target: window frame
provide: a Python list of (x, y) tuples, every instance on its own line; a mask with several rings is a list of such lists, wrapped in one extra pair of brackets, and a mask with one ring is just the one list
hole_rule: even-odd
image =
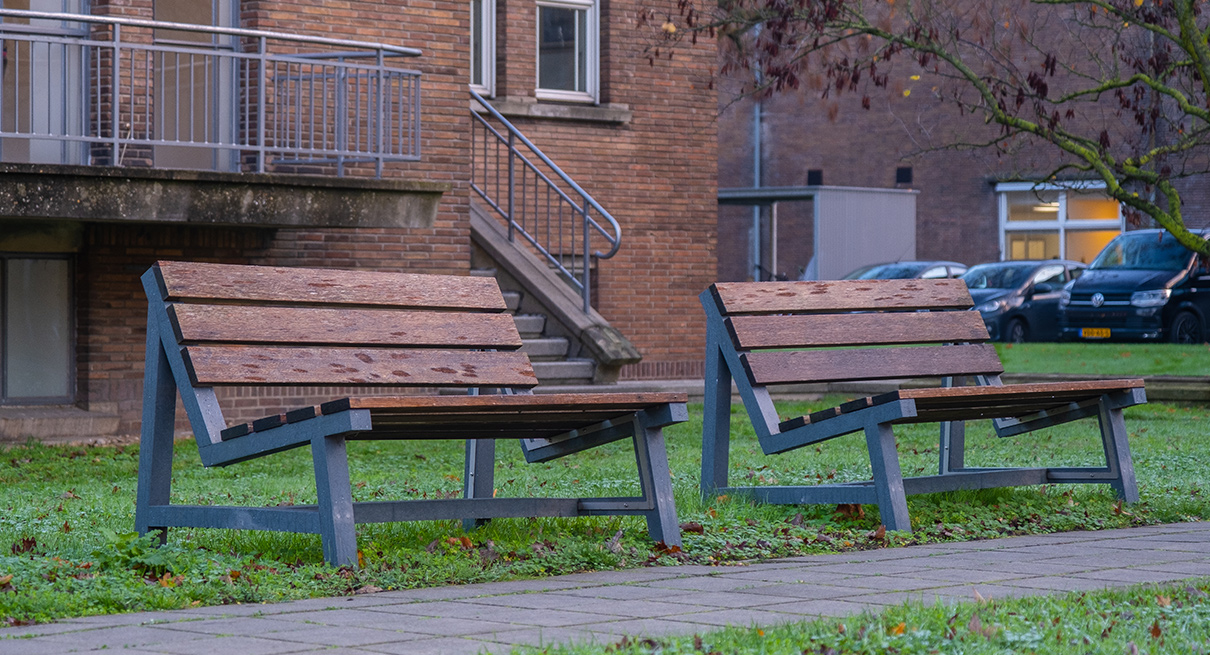
[[(538, 100), (587, 103), (599, 103), (600, 46), (600, 4), (595, 0), (537, 0), (535, 7), (535, 76), (534, 80), (535, 96)], [(583, 73), (585, 77), (585, 92), (553, 89), (545, 89), (539, 86), (541, 78), (541, 12), (544, 8), (584, 10), (587, 21), (585, 32), (585, 55), (586, 69)]]
[[(494, 97), (495, 93), (496, 71), (496, 0), (481, 0), (481, 7), (478, 17), (471, 4), (471, 78), (468, 86), (473, 90), (488, 98)], [(474, 30), (477, 19), (483, 28), (482, 41), (482, 51), (477, 54), (474, 50)], [(476, 64), (476, 58), (478, 64), (481, 68), (483, 77), (482, 83), (474, 83), (474, 68)]]
[[(64, 405), (74, 403), (77, 395), (77, 363), (78, 351), (75, 294), (75, 261), (73, 255), (65, 253), (49, 253), (0, 251), (0, 406)], [(8, 261), (21, 259), (58, 260), (67, 262), (68, 295), (66, 299), (68, 312), (69, 337), (67, 345), (66, 396), (28, 397), (10, 398), (8, 394), (7, 374), (8, 358), (5, 343), (4, 329), (7, 325), (7, 317), (9, 310), (6, 278)]]
[[(1125, 221), (1121, 203), (1118, 203), (1118, 217), (1114, 219), (1068, 219), (1068, 196), (1070, 192), (1103, 191), (1108, 187), (1104, 182), (1088, 181), (1065, 183), (1043, 183), (1021, 182), (999, 183), (994, 187), (997, 195), (1000, 261), (1008, 261), (1008, 234), (1015, 232), (1054, 232), (1058, 234), (1060, 259), (1068, 259), (1067, 236), (1068, 232), (1116, 230), (1120, 233), (1125, 231)], [(1058, 208), (1054, 219), (1027, 221), (1009, 221), (1009, 192), (1036, 191), (1058, 193)]]

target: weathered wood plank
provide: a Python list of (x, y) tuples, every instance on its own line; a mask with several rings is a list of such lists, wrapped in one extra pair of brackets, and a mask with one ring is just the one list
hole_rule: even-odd
[(182, 351), (193, 384), (203, 386), (232, 385), (341, 385), (534, 387), (537, 380), (527, 357), (521, 352), (496, 352), (320, 347), (232, 346), (189, 346)]
[(967, 345), (796, 351), (769, 351), (743, 354), (741, 359), (753, 384), (761, 385), (944, 376), (957, 375), (988, 375), (1001, 373), (1003, 369), (995, 349), (989, 344)]
[(737, 349), (781, 348), (959, 342), (984, 342), (989, 340), (987, 329), (980, 315), (971, 311), (947, 311), (943, 312), (891, 312), (848, 314), (814, 314), (783, 316), (767, 315), (752, 315), (729, 317), (726, 323)]
[(938, 280), (855, 280), (745, 283), (717, 283), (710, 288), (724, 315), (893, 310), (939, 309), (967, 309), (974, 305), (964, 281), (959, 279)]
[(687, 403), (687, 396), (681, 393), (639, 392), (635, 393), (609, 393), (509, 395), (449, 396), (372, 396), (345, 398), (323, 403), (322, 411), (326, 414), (352, 409), (389, 410), (399, 413), (446, 413), (455, 414), (463, 412), (476, 413), (495, 408), (526, 411), (556, 411), (625, 410), (634, 411), (669, 403)]
[(374, 271), (273, 267), (162, 261), (155, 266), (162, 293), (166, 301), (227, 301), (322, 305), (350, 305), (428, 309), (507, 310), (495, 278), (483, 277), (411, 274)]
[(486, 313), (261, 306), (176, 304), (169, 307), (169, 314), (179, 343), (211, 342), (314, 345), (364, 345), (515, 349), (523, 345), (511, 314)]

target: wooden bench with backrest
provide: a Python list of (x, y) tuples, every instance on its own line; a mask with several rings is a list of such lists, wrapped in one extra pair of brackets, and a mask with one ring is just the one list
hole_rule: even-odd
[[(746, 494), (768, 503), (878, 504), (883, 524), (893, 530), (911, 530), (905, 494), (1051, 483), (1107, 483), (1128, 503), (1139, 499), (1121, 409), (1147, 401), (1141, 379), (1002, 385), (1002, 365), (962, 279), (744, 283), (717, 283), (700, 295), (707, 317), (706, 386), (701, 489), (705, 499), (717, 494)], [(732, 379), (745, 406), (764, 454), (779, 453), (864, 430), (872, 472), (872, 481), (806, 486), (729, 487), (728, 476)], [(998, 437), (1012, 436), (1088, 417), (1098, 418), (1105, 459), (1104, 467), (976, 468), (964, 465), (965, 420), (992, 419)], [(779, 420), (768, 391), (777, 385), (902, 378), (943, 378), (943, 387), (901, 389), (785, 421)], [(939, 475), (902, 478), (893, 428), (896, 424), (939, 422), (941, 426)]]
[[(651, 538), (670, 547), (681, 543), (661, 427), (687, 420), (684, 395), (648, 393), (530, 394), (537, 381), (496, 281), (490, 278), (172, 262), (158, 262), (141, 278), (149, 301), (143, 418), (136, 515), (138, 532), (160, 531), (162, 540), (169, 527), (209, 527), (319, 533), (325, 558), (334, 565), (357, 564), (355, 524), (412, 520), (463, 519), (468, 527), (492, 518), (613, 514), (645, 516)], [(224, 466), (301, 446), (312, 447), (318, 505), (295, 507), (230, 507), (170, 505), (175, 400), (179, 391), (204, 466)], [(519, 439), (528, 462), (546, 461), (620, 439), (633, 439), (641, 496), (617, 498), (495, 498), (493, 492), (494, 439)], [(346, 441), (364, 439), (466, 439), (463, 499), (352, 502)], [(365, 387), (468, 388), (467, 395), (378, 395), (339, 398), (244, 424), (226, 425), (214, 388), (227, 385)]]

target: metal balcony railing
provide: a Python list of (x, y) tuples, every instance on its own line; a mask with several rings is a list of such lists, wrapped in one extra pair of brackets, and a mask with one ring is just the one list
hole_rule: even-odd
[(110, 17), (0, 9), (0, 37), (4, 43), (4, 60), (0, 78), (0, 161), (17, 162), (190, 168), (250, 172), (381, 175), (385, 162), (418, 160), (420, 156), (420, 72), (387, 65), (400, 58), (420, 55), (414, 48), (250, 30)]
[[(617, 221), (594, 199), (556, 165), (479, 94), (472, 90), (470, 95), (483, 109), (486, 115), (472, 110), (472, 189), (507, 222), (510, 241), (519, 235), (582, 294), (584, 312), (590, 311), (592, 259), (608, 259), (619, 251), (622, 231)], [(609, 247), (604, 253), (593, 249), (593, 239), (603, 240)]]

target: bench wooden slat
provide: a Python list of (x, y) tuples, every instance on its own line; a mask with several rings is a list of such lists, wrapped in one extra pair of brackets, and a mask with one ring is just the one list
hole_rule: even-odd
[(753, 315), (729, 317), (726, 322), (737, 348), (742, 349), (872, 345), (959, 342), (984, 342), (990, 339), (981, 314), (971, 311), (835, 314), (779, 316), (769, 315)]
[(188, 262), (160, 261), (156, 267), (160, 287), (166, 301), (226, 301), (318, 305), (352, 305), (409, 308), (505, 311), (506, 305), (494, 278), (469, 276), (443, 276), (369, 271), (228, 265)]
[(1000, 374), (1003, 369), (995, 349), (989, 344), (966, 345), (795, 351), (767, 351), (742, 354), (741, 359), (753, 384), (762, 385), (904, 378)]
[(362, 345), (517, 349), (523, 345), (512, 315), (501, 313), (438, 312), (371, 309), (343, 309), (308, 307), (256, 307), (233, 305), (211, 305), (177, 304), (168, 309), (179, 342), (208, 342), (327, 345)]
[(202, 346), (185, 347), (184, 358), (193, 385), (205, 386), (230, 385), (346, 385), (533, 387), (537, 385), (537, 379), (525, 353), (432, 350), (320, 347), (230, 346)]
[(400, 413), (475, 413), (494, 408), (530, 411), (627, 410), (634, 411), (669, 403), (687, 403), (687, 395), (682, 393), (638, 392), (632, 393), (545, 394), (521, 395), (437, 396), (372, 396), (345, 398), (323, 403), (321, 407), (324, 414), (353, 409), (381, 410)]
[(966, 285), (961, 279), (946, 280), (857, 280), (749, 283), (717, 283), (709, 289), (725, 315), (890, 310), (943, 309), (968, 309), (974, 305)]

